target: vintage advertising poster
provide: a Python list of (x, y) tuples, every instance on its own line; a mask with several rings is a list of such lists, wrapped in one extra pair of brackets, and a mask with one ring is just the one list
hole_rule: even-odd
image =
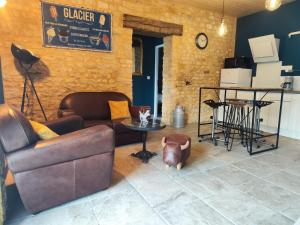
[(78, 49), (100, 51), (106, 51), (110, 52), (112, 49), (112, 37), (111, 30), (112, 18), (111, 14), (103, 13), (88, 9), (62, 5), (46, 2), (41, 2), (42, 12), (43, 38), (44, 47), (57, 47)]

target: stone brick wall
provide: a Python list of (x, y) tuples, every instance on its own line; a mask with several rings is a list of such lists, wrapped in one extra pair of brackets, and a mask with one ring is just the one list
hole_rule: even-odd
[[(113, 14), (113, 48), (112, 53), (106, 53), (43, 47), (42, 42), (41, 17), (40, 0), (34, 0), (20, 0), (10, 0), (5, 8), (0, 9), (0, 51), (3, 67), (3, 74), (5, 94), (5, 101), (19, 107), (22, 95), (23, 78), (16, 68), (14, 60), (10, 52), (10, 46), (13, 41), (40, 56), (42, 60), (37, 69), (42, 72), (35, 81), (36, 87), (48, 117), (55, 118), (60, 100), (69, 93), (77, 91), (96, 91), (113, 90), (122, 92), (132, 97), (132, 79), (131, 75), (132, 55), (131, 45), (132, 35), (132, 29), (123, 28), (123, 13), (130, 14), (173, 23), (182, 24), (184, 28), (183, 36), (174, 36), (164, 38), (165, 47), (163, 91), (163, 120), (170, 124), (172, 111), (177, 103), (186, 107), (188, 123), (197, 121), (198, 105), (198, 90), (200, 86), (218, 85), (220, 72), (225, 57), (233, 56), (235, 38), (236, 18), (230, 17), (225, 18), (229, 33), (224, 37), (218, 37), (217, 32), (221, 17), (220, 13), (182, 5), (176, 5), (167, 0), (104, 0), (100, 1), (92, 0), (57, 0), (53, 2), (76, 6), (89, 8)], [(205, 32), (209, 38), (209, 44), (207, 50), (201, 51), (195, 47), (195, 36), (200, 32)], [(42, 120), (42, 115), (35, 100), (30, 96), (31, 111), (27, 111), (28, 116), (38, 120)], [(185, 86), (185, 80), (192, 81), (190, 86)]]

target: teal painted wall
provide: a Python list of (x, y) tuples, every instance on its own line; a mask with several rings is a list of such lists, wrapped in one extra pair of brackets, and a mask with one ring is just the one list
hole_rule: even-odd
[[(161, 38), (150, 37), (142, 36), (135, 36), (142, 39), (143, 45), (143, 75), (141, 76), (134, 76), (132, 77), (133, 87), (133, 104), (136, 105), (144, 105), (151, 106), (151, 113), (153, 113), (154, 105), (154, 89), (155, 67), (155, 46), (159, 45), (163, 43), (163, 39)], [(150, 76), (150, 80), (147, 79), (147, 76)]]
[[(282, 60), (284, 65), (293, 65), (295, 70), (300, 70), (300, 35), (289, 38), (288, 37), (289, 32), (300, 31), (300, 0), (281, 6), (279, 9), (273, 12), (265, 11), (244, 17), (238, 18), (237, 22), (236, 45), (235, 52), (235, 56), (241, 56), (252, 57), (248, 41), (249, 38), (271, 34), (275, 34), (276, 37), (280, 39), (280, 45), (279, 54), (280, 60)], [(296, 75), (300, 75), (300, 72), (293, 74)]]

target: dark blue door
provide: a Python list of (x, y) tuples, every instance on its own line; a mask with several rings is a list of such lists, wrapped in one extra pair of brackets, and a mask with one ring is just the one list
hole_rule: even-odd
[(151, 106), (151, 113), (153, 113), (154, 105), (154, 89), (155, 67), (155, 46), (162, 44), (163, 42), (162, 38), (149, 37), (147, 36), (134, 35), (134, 37), (141, 38), (143, 45), (143, 71), (141, 76), (132, 76), (133, 99), (133, 105), (144, 105)]

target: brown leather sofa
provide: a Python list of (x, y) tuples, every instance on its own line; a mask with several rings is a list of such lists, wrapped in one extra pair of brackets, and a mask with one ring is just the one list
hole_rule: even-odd
[(62, 100), (60, 104), (58, 113), (58, 117), (62, 117), (72, 115), (77, 115), (81, 116), (84, 120), (84, 126), (89, 127), (101, 124), (102, 125), (106, 125), (112, 128), (115, 132), (115, 142), (116, 146), (124, 145), (133, 143), (142, 142), (142, 136), (141, 132), (131, 130), (127, 128), (121, 123), (123, 119), (111, 120), (111, 116), (108, 100), (117, 101), (128, 101), (129, 108), (132, 118), (139, 118), (139, 111), (143, 109), (151, 109), (147, 106), (132, 106), (131, 100), (125, 95), (121, 93), (117, 92), (77, 92), (68, 95)]
[(6, 105), (0, 105), (0, 144), (1, 152), (5, 154), (8, 165), (14, 176), (17, 187), (25, 207), (29, 212), (34, 213), (98, 191), (109, 187), (111, 183), (114, 154), (114, 133), (112, 129), (102, 125), (80, 130), (83, 126), (82, 117), (74, 116), (46, 123), (48, 126), (61, 135), (61, 136), (48, 140), (39, 140), (30, 123), (20, 112)]

